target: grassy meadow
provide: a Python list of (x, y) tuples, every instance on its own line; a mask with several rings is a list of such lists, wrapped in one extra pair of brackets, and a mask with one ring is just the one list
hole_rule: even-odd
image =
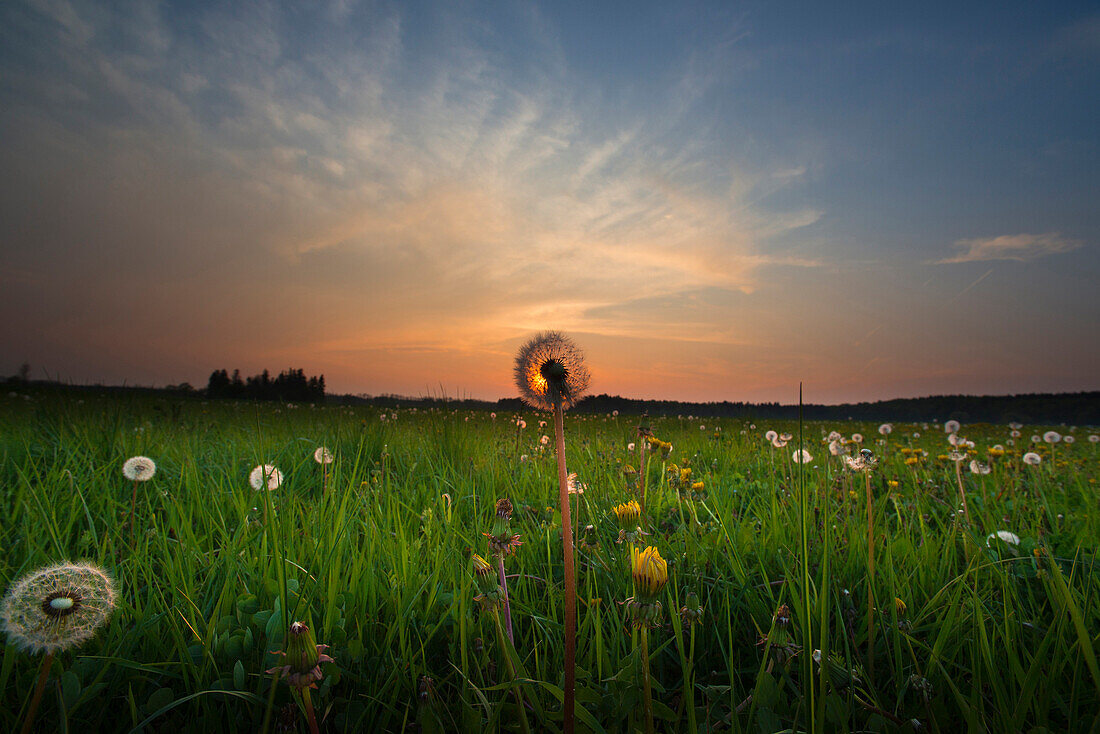
[[(311, 698), (322, 731), (551, 731), (561, 727), (563, 566), (557, 477), (551, 415), (222, 402), (138, 396), (23, 391), (0, 396), (0, 587), (50, 563), (87, 560), (112, 574), (120, 591), (113, 614), (92, 640), (55, 656), (36, 721), (40, 731), (169, 732), (308, 731), (301, 698), (267, 670), (280, 666), (289, 622), (304, 621), (332, 658)], [(1100, 455), (1088, 429), (1053, 428), (1076, 442), (1031, 443), (1052, 427), (1024, 426), (1013, 442), (1008, 425), (963, 425), (958, 433), (975, 444), (952, 447), (941, 424), (898, 424), (884, 437), (875, 423), (803, 423), (674, 417), (648, 419), (657, 443), (640, 466), (639, 417), (572, 412), (565, 419), (567, 464), (584, 490), (573, 496), (577, 576), (577, 729), (642, 732), (645, 665), (638, 642), (646, 632), (653, 715), (657, 731), (976, 731), (1003, 732), (1090, 731), (1100, 726), (1100, 578), (1094, 558), (1100, 531), (1097, 495)], [(613, 507), (642, 495), (646, 503), (637, 547), (654, 546), (669, 564), (658, 627), (635, 630), (622, 603), (633, 595), (629, 546)], [(485, 550), (498, 497), (514, 503), (511, 529), (523, 542), (505, 561), (515, 645), (499, 632), (496, 613), (479, 603), (470, 557)], [(0, 655), (0, 731), (15, 731), (27, 713), (42, 659), (7, 641)], [(871, 449), (874, 466), (849, 470), (825, 441), (831, 431), (865, 440), (836, 447), (855, 456)], [(155, 477), (137, 485), (122, 476), (122, 462), (138, 454), (156, 461)], [(252, 490), (248, 473), (263, 463), (279, 467), (284, 481), (271, 492)], [(793, 434), (782, 449), (764, 437), (768, 430)], [(322, 445), (335, 456), (326, 470), (313, 457)], [(811, 455), (804, 464), (791, 459), (800, 447)], [(1024, 452), (1037, 452), (1040, 464), (1024, 464)], [(989, 474), (971, 471), (971, 460), (989, 466)]]

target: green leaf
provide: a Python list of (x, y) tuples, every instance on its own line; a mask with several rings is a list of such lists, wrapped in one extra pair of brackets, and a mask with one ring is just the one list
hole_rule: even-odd
[(244, 667), (241, 661), (237, 660), (234, 666), (233, 673), (234, 684), (237, 689), (242, 690), (246, 688), (247, 682), (247, 675)]
[(60, 680), (62, 692), (62, 698), (65, 704), (66, 708), (71, 710), (79, 699), (81, 692), (81, 684), (79, 678), (71, 671), (65, 671), (62, 675)]

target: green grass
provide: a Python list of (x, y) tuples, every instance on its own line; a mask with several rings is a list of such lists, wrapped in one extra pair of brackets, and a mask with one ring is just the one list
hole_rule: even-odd
[[(289, 621), (306, 621), (334, 659), (313, 699), (324, 731), (514, 731), (521, 725), (493, 619), (473, 601), (470, 553), (484, 553), (495, 500), (506, 495), (517, 506), (512, 526), (524, 543), (507, 561), (518, 673), (533, 731), (559, 727), (562, 668), (561, 551), (553, 444), (540, 448), (542, 414), (529, 413), (518, 441), (512, 415), (401, 410), (383, 422), (379, 409), (245, 404), (31, 392), (32, 399), (0, 395), (0, 585), (57, 560), (90, 560), (112, 572), (122, 592), (115, 614), (92, 642), (58, 655), (37, 720), (43, 731), (258, 731), (271, 701), (273, 668)], [(1100, 535), (1096, 489), (1098, 456), (1084, 429), (1039, 466), (1024, 466), (1010, 449), (985, 477), (963, 472), (971, 518), (957, 518), (958, 486), (942, 429), (899, 424), (883, 447), (875, 425), (808, 423), (801, 427), (812, 463), (792, 464), (797, 423), (653, 419), (653, 433), (675, 446), (667, 463), (690, 467), (706, 496), (680, 499), (657, 454), (649, 466), (649, 543), (670, 561), (662, 627), (649, 634), (658, 729), (713, 731), (895, 731), (916, 718), (929, 731), (1088, 731), (1100, 725), (1100, 586), (1093, 555)], [(632, 587), (612, 506), (633, 497), (622, 476), (637, 419), (567, 413), (567, 464), (588, 487), (575, 501), (578, 547), (578, 719), (614, 732), (642, 727), (640, 662), (622, 606)], [(867, 580), (867, 509), (862, 476), (846, 474), (821, 439), (833, 430), (862, 433), (880, 458), (873, 472), (875, 575)], [(28, 703), (41, 660), (7, 644), (0, 660), (0, 730), (16, 730)], [(128, 539), (131, 484), (120, 475), (123, 461), (140, 453), (157, 461), (157, 476), (139, 487), (135, 542)], [(1007, 426), (963, 425), (978, 458), (1008, 439)], [(266, 497), (248, 485), (248, 472), (259, 463), (273, 463), (285, 474), (283, 486)], [(703, 624), (683, 627), (677, 613), (688, 591), (696, 591), (704, 608)], [(335, 453), (326, 496), (312, 454), (322, 444)], [(795, 434), (788, 448), (773, 451), (762, 436), (768, 428)], [(866, 609), (869, 589), (875, 609), (873, 672), (867, 642)], [(274, 720), (295, 700), (281, 682), (274, 691)], [(901, 448), (925, 449), (931, 455), (914, 468), (904, 465)], [(773, 615), (782, 603), (791, 608), (790, 630), (773, 630)], [(986, 537), (1008, 529), (1023, 539), (1017, 548)], [(695, 711), (687, 712), (684, 681), (690, 668)], [(1022, 452), (1040, 427), (1028, 426), (1016, 447)], [(812, 649), (821, 649), (824, 669), (812, 662)], [(289, 712), (303, 732), (305, 716)]]

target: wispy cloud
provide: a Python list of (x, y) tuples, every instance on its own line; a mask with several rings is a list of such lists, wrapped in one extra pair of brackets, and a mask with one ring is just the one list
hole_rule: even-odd
[(1062, 237), (1059, 233), (1031, 234), (1024, 233), (986, 238), (962, 239), (956, 241), (955, 245), (959, 252), (955, 256), (938, 260), (933, 264), (945, 264), (1001, 260), (1030, 261), (1041, 257), (1069, 252), (1080, 248), (1083, 243), (1077, 240)]

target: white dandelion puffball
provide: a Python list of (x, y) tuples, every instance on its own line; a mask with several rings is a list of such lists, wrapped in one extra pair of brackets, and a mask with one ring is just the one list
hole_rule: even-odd
[(1067, 444), (1070, 444), (1075, 443), (1075, 437), (1071, 435), (1067, 435), (1063, 437), (1063, 442)]
[(986, 541), (987, 547), (990, 547), (990, 540), (996, 538), (1012, 546), (1017, 546), (1020, 544), (1021, 540), (1018, 535), (1006, 530), (1001, 530), (994, 533), (989, 534)]
[(988, 465), (973, 459), (969, 465), (971, 473), (982, 475), (987, 475), (991, 472), (991, 468)]
[(786, 442), (790, 441), (794, 436), (790, 433), (784, 432), (779, 435), (779, 440)]
[(490, 418), (493, 420), (495, 420), (497, 416), (495, 412), (491, 412), (493, 413), (490, 413)]
[(635, 443), (631, 442), (627, 444), (627, 450), (632, 453), (635, 449)]
[(1023, 426), (1024, 425), (1018, 422), (1014, 421), (1009, 423), (1009, 428), (1013, 430), (1018, 430), (1022, 428)]
[(333, 463), (334, 459), (332, 452), (322, 445), (321, 447), (317, 448), (313, 455), (314, 461), (320, 464), (325, 465)]
[(1031, 436), (1031, 443), (1039, 443), (1043, 440), (1042, 439), (1039, 435), (1036, 434)]
[(959, 422), (955, 420), (950, 420), (943, 424), (943, 429), (945, 433), (956, 433), (960, 430), (961, 426)]
[(1014, 429), (1010, 431), (1010, 436), (1014, 438), (1017, 438), (1021, 436), (1020, 430), (1016, 430)]
[(266, 464), (257, 466), (251, 471), (249, 478), (250, 484), (254, 490), (262, 490), (265, 486), (269, 491), (276, 489), (281, 485), (283, 478), (283, 474), (275, 466)]
[(777, 438), (772, 441), (772, 446), (775, 448), (783, 448), (787, 445), (787, 441)]
[(123, 465), (122, 472), (126, 479), (134, 481), (147, 481), (153, 477), (156, 471), (156, 466), (153, 460), (144, 456), (134, 456), (127, 460)]
[(526, 424), (525, 420), (521, 419), (517, 419), (516, 424), (518, 429), (521, 430), (525, 429), (527, 424)]
[(1088, 441), (1091, 443), (1096, 443), (1100, 442), (1100, 435), (1094, 434), (1090, 434), (1088, 437)]
[(765, 439), (770, 442), (774, 442), (778, 437), (777, 431), (770, 430), (765, 433)]
[(800, 449), (793, 452), (792, 458), (795, 463), (804, 464), (812, 461), (812, 455), (804, 449)]
[(854, 433), (851, 438), (852, 442), (859, 444), (863, 443), (864, 437), (859, 433)]
[(879, 426), (878, 431), (881, 435), (888, 435), (892, 433), (893, 427), (890, 423), (885, 423)]
[(548, 444), (550, 440), (548, 435), (543, 435), (540, 439), (540, 444), (544, 446)]
[(113, 579), (103, 570), (89, 563), (69, 564), (65, 563), (40, 569), (16, 581), (0, 604), (0, 624), (7, 636), (9, 643), (31, 653), (56, 653), (78, 645), (91, 638), (108, 618), (114, 608), (117, 592)]
[(831, 455), (836, 456), (841, 455), (844, 451), (842, 444), (838, 441), (834, 440), (829, 443), (829, 451)]
[(1040, 455), (1034, 452), (1026, 452), (1022, 458), (1024, 463), (1030, 465), (1037, 465), (1041, 463), (1042, 459)]
[(1044, 442), (1051, 444), (1057, 443), (1062, 440), (1062, 436), (1058, 432), (1051, 430), (1053, 431), (1048, 431), (1043, 434), (1042, 438)]
[(619, 415), (619, 411), (617, 409), (612, 411), (612, 417), (616, 417)]

